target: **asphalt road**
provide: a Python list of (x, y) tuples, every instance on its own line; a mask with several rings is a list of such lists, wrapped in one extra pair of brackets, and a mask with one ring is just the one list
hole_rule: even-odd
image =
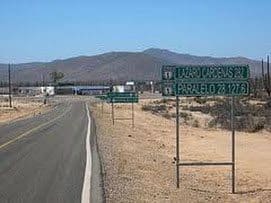
[[(95, 137), (92, 125), (94, 121), (88, 117), (86, 102), (64, 102), (66, 103), (60, 104), (48, 113), (24, 120), (0, 126), (0, 202), (48, 202), (52, 203), (56, 202), (71, 203), (82, 202), (92, 202), (103, 201), (102, 194), (102, 189), (96, 189), (102, 186), (99, 177), (100, 173), (98, 156), (95, 147)], [(94, 167), (95, 174), (91, 171)], [(95, 193), (90, 192), (95, 189)], [(87, 146), (90, 148), (88, 152)], [(92, 178), (95, 180), (93, 184)], [(88, 143), (85, 141), (89, 139)]]

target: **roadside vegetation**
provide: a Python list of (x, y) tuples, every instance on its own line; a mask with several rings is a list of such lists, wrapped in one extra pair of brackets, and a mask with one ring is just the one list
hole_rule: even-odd
[[(207, 127), (214, 128), (218, 128), (230, 130), (231, 128), (231, 117), (230, 113), (231, 109), (231, 98), (215, 97), (196, 97), (192, 98), (182, 99), (180, 105), (181, 113), (181, 117), (185, 123), (191, 125), (195, 127), (200, 127), (200, 123), (193, 113), (199, 113), (210, 116), (211, 118), (208, 122)], [(257, 132), (264, 129), (270, 131), (271, 131), (271, 99), (261, 99), (259, 100), (247, 98), (235, 98), (235, 106), (234, 110), (235, 114), (235, 126), (236, 130), (240, 131), (249, 132)], [(142, 110), (151, 112), (153, 114), (162, 116), (168, 119), (172, 119), (176, 118), (175, 107), (175, 99), (163, 99), (161, 100), (157, 100), (150, 103), (142, 106)]]
[(43, 105), (42, 98), (28, 97), (13, 97), (12, 100), (12, 106), (10, 109), (9, 104), (9, 99), (0, 95), (0, 124), (3, 123), (9, 122), (14, 120), (21, 119), (37, 115), (42, 113), (50, 109), (52, 105)]
[[(163, 118), (170, 119), (175, 119), (176, 117), (175, 106), (176, 108), (175, 100), (173, 99), (164, 99), (160, 100), (156, 100), (150, 103), (141, 106), (143, 111), (148, 111), (155, 115), (165, 117)], [(195, 127), (200, 127), (199, 121), (195, 118), (193, 117), (191, 113), (183, 111), (180, 111), (180, 119), (186, 124), (191, 125)]]
[[(176, 139), (175, 130), (175, 99), (143, 99), (134, 106), (135, 116), (135, 125), (132, 129), (130, 121), (118, 120), (113, 126), (111, 116), (104, 116), (111, 111), (110, 105), (104, 104), (103, 115), (100, 105), (94, 102), (91, 109), (97, 125), (97, 139), (104, 169), (104, 180), (106, 201), (111, 202), (163, 202), (270, 202), (271, 193), (264, 188), (271, 188), (270, 168), (271, 170), (270, 147), (271, 141), (270, 132), (262, 131), (255, 133), (238, 132), (238, 146), (236, 150), (238, 165), (238, 176), (237, 189), (239, 193), (234, 195), (230, 193), (229, 169), (225, 167), (214, 168), (210, 167), (198, 168), (194, 167), (182, 168), (180, 188), (176, 189), (175, 178), (175, 164), (174, 160)], [(231, 141), (230, 133), (223, 132), (219, 129), (211, 129), (201, 121), (211, 121), (215, 118), (211, 116), (210, 108), (204, 113), (197, 111), (183, 110), (187, 108), (199, 106), (203, 109), (207, 106), (217, 105), (219, 110), (230, 102), (221, 97), (209, 98), (182, 98), (180, 102), (182, 123), (188, 123), (180, 126), (181, 138), (181, 156), (184, 161), (207, 161), (228, 160)], [(116, 110), (117, 116), (125, 118), (130, 116), (130, 105), (118, 105)], [(240, 105), (259, 106), (266, 105), (266, 102), (253, 100), (247, 101), (243, 98), (239, 101)]]

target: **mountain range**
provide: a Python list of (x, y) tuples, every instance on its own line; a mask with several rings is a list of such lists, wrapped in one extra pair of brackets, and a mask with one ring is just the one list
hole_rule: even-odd
[[(31, 83), (40, 82), (44, 79), (46, 82), (50, 82), (49, 72), (58, 71), (63, 72), (65, 76), (62, 80), (64, 82), (97, 82), (113, 80), (114, 81), (123, 81), (132, 80), (141, 81), (152, 80), (156, 81), (160, 80), (161, 68), (164, 65), (175, 65), (188, 64), (195, 65), (199, 64), (203, 65), (212, 64), (248, 64), (250, 67), (252, 77), (253, 76), (261, 74), (261, 62), (259, 61), (243, 57), (220, 57), (198, 56), (187, 54), (176, 53), (168, 50), (162, 49), (151, 48), (141, 52), (113, 52), (92, 56), (81, 56), (60, 60), (56, 60), (49, 62), (39, 62), (16, 64), (12, 64), (12, 68), (11, 70), (13, 82), (26, 82)], [(7, 81), (7, 64), (0, 64), (0, 81)]]

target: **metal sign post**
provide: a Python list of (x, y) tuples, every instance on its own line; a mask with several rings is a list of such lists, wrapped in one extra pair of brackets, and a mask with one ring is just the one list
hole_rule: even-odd
[[(200, 66), (186, 65), (181, 66), (163, 66), (162, 71), (163, 96), (176, 96), (176, 185), (179, 189), (180, 166), (231, 166), (232, 170), (232, 193), (235, 193), (235, 147), (234, 102), (234, 96), (248, 95), (250, 91), (249, 84), (249, 79), (250, 71), (248, 65), (204, 65)], [(231, 119), (232, 141), (231, 148), (232, 154), (231, 161), (227, 162), (180, 162), (180, 150), (179, 117), (180, 117), (179, 110), (179, 96), (232, 96), (231, 107)]]
[(112, 120), (113, 126), (115, 122), (114, 121), (114, 103), (115, 102), (111, 101), (112, 113)]
[(104, 110), (104, 100), (102, 100), (102, 116), (103, 118)]
[[(138, 94), (135, 92), (111, 92), (107, 94), (107, 101), (111, 103), (112, 109), (112, 121), (114, 126), (115, 120), (132, 120), (132, 126), (134, 129), (134, 103), (138, 103), (139, 97), (138, 99)], [(115, 118), (114, 115), (114, 103), (131, 103), (132, 105), (132, 113), (131, 117), (127, 118)]]
[(177, 182), (176, 180), (177, 186), (178, 189), (179, 187), (179, 161), (180, 159), (179, 154), (180, 156), (179, 149), (179, 96), (176, 96), (176, 174)]
[(132, 102), (132, 126), (134, 129), (134, 102)]
[(235, 118), (234, 114), (235, 102), (234, 96), (233, 95), (231, 102), (231, 122), (232, 138), (232, 192), (234, 195), (235, 191)]

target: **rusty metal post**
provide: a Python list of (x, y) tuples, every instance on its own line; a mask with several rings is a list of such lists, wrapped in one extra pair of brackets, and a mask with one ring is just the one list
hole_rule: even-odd
[(104, 100), (102, 100), (102, 116), (103, 118), (104, 110)]
[(234, 195), (235, 191), (235, 115), (234, 117), (235, 100), (234, 96), (232, 96), (231, 105), (231, 122), (232, 138), (232, 192)]
[(263, 58), (261, 62), (262, 74), (262, 85), (263, 91), (265, 88), (265, 78), (264, 67), (264, 63)]
[(179, 168), (180, 167), (179, 164), (180, 157), (179, 154), (179, 96), (176, 96), (176, 185), (178, 189), (179, 187), (179, 171), (180, 173)]
[(112, 120), (113, 126), (115, 122), (114, 121), (114, 103), (112, 99), (111, 103), (112, 109)]
[(269, 61), (269, 55), (267, 55), (267, 91), (269, 98), (271, 95), (271, 88), (270, 75), (270, 71), (269, 64), (270, 66)]
[(134, 129), (134, 102), (132, 102), (132, 126)]

